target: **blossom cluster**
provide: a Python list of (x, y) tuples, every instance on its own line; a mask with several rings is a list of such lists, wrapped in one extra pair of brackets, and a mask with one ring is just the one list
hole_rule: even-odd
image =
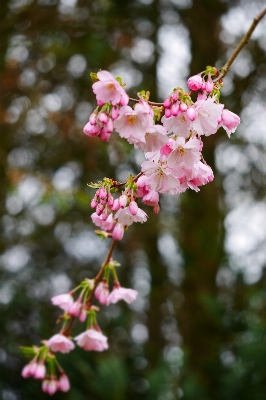
[[(208, 67), (203, 73), (188, 78), (188, 86), (191, 92), (187, 93), (181, 88), (175, 88), (171, 94), (166, 98), (159, 109), (148, 100), (148, 94), (144, 92), (139, 93), (139, 100), (134, 107), (128, 106), (129, 98), (122, 86), (120, 78), (114, 79), (108, 71), (101, 71), (94, 75), (95, 82), (92, 87), (97, 99), (98, 106), (91, 115), (89, 121), (84, 128), (84, 133), (89, 136), (98, 136), (105, 141), (109, 140), (112, 132), (117, 132), (119, 136), (143, 151), (146, 161), (141, 164), (141, 173), (136, 176), (132, 183), (132, 176), (125, 185), (125, 189), (119, 197), (114, 199), (111, 190), (117, 186), (112, 180), (105, 180), (98, 185), (98, 189), (91, 203), (91, 207), (96, 209), (92, 216), (92, 221), (106, 233), (106, 238), (111, 236), (116, 240), (121, 240), (125, 229), (134, 222), (146, 222), (147, 214), (137, 205), (136, 200), (141, 197), (144, 203), (152, 206), (155, 213), (159, 213), (159, 193), (179, 194), (189, 189), (199, 191), (199, 187), (212, 181), (214, 177), (212, 169), (205, 161), (202, 154), (203, 144), (202, 137), (215, 134), (221, 126), (225, 129), (229, 137), (236, 129), (240, 121), (239, 117), (225, 108), (219, 101), (221, 82), (214, 82), (212, 76), (217, 74), (217, 69)], [(158, 124), (158, 120), (164, 111), (164, 115)], [(196, 97), (196, 101), (192, 101), (192, 95)]]
[[(22, 351), (28, 356), (32, 358), (30, 362), (23, 368), (22, 375), (25, 379), (31, 377), (35, 379), (42, 380), (42, 390), (51, 396), (58, 391), (67, 392), (70, 388), (68, 377), (56, 358), (55, 353), (67, 354), (75, 348), (74, 339), (78, 346), (88, 351), (96, 351), (100, 352), (108, 349), (108, 339), (102, 332), (97, 322), (96, 312), (99, 311), (99, 307), (92, 305), (93, 294), (100, 304), (107, 305), (116, 303), (121, 300), (130, 303), (135, 300), (138, 294), (136, 290), (124, 288), (120, 286), (115, 269), (119, 264), (110, 258), (110, 262), (105, 266), (103, 279), (96, 285), (94, 280), (87, 279), (69, 293), (65, 293), (55, 296), (51, 300), (53, 305), (57, 306), (64, 312), (59, 319), (63, 321), (63, 325), (61, 331), (47, 340), (42, 340), (43, 346), (39, 347), (33, 346), (32, 348), (22, 347)], [(76, 317), (81, 323), (86, 322), (86, 329), (73, 338), (70, 335), (70, 329), (71, 325)], [(110, 293), (108, 281), (111, 272), (114, 278), (113, 289)], [(73, 295), (79, 292), (78, 296), (75, 300)]]
[[(111, 178), (104, 178), (101, 182), (89, 184), (96, 191), (91, 201), (91, 206), (95, 211), (91, 216), (94, 224), (102, 230), (95, 231), (103, 238), (113, 238), (108, 255), (95, 279), (86, 279), (70, 292), (61, 294), (52, 298), (52, 304), (60, 308), (64, 313), (58, 318), (62, 325), (61, 330), (50, 338), (42, 341), (42, 346), (25, 347), (21, 350), (32, 360), (23, 368), (22, 377), (43, 380), (42, 390), (51, 396), (58, 391), (67, 392), (71, 386), (65, 372), (57, 360), (55, 353), (70, 353), (75, 347), (74, 340), (83, 350), (100, 352), (108, 349), (108, 339), (102, 332), (97, 322), (96, 314), (102, 305), (108, 305), (123, 300), (129, 304), (135, 300), (138, 294), (136, 290), (121, 287), (115, 269), (120, 265), (111, 258), (114, 242), (122, 239), (126, 229), (135, 222), (145, 223), (148, 215), (140, 207), (139, 200), (151, 207), (156, 214), (160, 211), (159, 195), (164, 193), (179, 194), (190, 188), (199, 192), (199, 187), (213, 180), (214, 176), (211, 167), (207, 165), (202, 154), (203, 144), (202, 137), (215, 134), (221, 126), (225, 129), (229, 137), (239, 124), (240, 118), (218, 102), (222, 82), (213, 80), (211, 76), (216, 76), (218, 70), (208, 66), (205, 72), (188, 78), (188, 86), (191, 92), (187, 93), (181, 88), (175, 88), (163, 103), (150, 103), (148, 92), (139, 92), (139, 99), (133, 107), (129, 106), (129, 98), (119, 77), (114, 79), (108, 71), (101, 71), (92, 75), (94, 82), (92, 88), (96, 96), (97, 105), (84, 129), (84, 133), (91, 137), (97, 137), (107, 142), (114, 131), (122, 138), (142, 150), (146, 159), (141, 166), (141, 171), (135, 176), (130, 176), (126, 182), (120, 183)], [(75, 320), (85, 325), (77, 336), (71, 338), (71, 329)], [(114, 285), (110, 291), (111, 281)], [(96, 299), (97, 305), (92, 304)], [(121, 193), (116, 193), (122, 188)]]

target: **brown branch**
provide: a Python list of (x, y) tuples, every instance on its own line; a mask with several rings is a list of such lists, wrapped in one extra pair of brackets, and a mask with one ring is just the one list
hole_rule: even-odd
[[(112, 183), (111, 187), (120, 187), (126, 185), (127, 181), (123, 182), (113, 181), (113, 185)], [(138, 175), (137, 174), (133, 180), (133, 182), (136, 182), (138, 178), (142, 175), (143, 175), (143, 172), (140, 172)]]
[[(161, 107), (159, 106), (164, 106), (164, 104), (162, 103), (160, 103), (148, 101), (146, 102), (150, 105), (157, 106)], [(130, 101), (137, 103), (140, 101), (139, 99), (129, 98)]]
[(263, 18), (266, 14), (266, 8), (265, 8), (254, 18), (252, 23), (250, 27), (242, 39), (237, 47), (233, 52), (229, 59), (226, 63), (222, 68), (217, 78), (214, 79), (214, 82), (218, 81), (224, 77), (226, 75), (235, 59), (244, 46), (247, 44), (253, 32), (258, 24)]

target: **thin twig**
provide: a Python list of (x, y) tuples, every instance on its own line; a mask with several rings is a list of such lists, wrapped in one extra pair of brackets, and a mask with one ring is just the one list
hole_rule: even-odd
[[(160, 106), (158, 107), (165, 105), (162, 103), (160, 103), (148, 101), (146, 102), (150, 105), (156, 106)], [(129, 98), (130, 101), (137, 103), (139, 102), (139, 99)]]
[[(113, 185), (112, 183), (111, 187), (120, 187), (126, 185), (127, 181), (123, 182), (121, 182), (113, 181)], [(136, 182), (138, 178), (142, 175), (143, 175), (143, 172), (140, 172), (138, 175), (137, 174), (133, 180), (133, 182)]]
[(218, 81), (224, 77), (226, 75), (235, 59), (244, 46), (247, 44), (253, 32), (258, 24), (263, 18), (266, 14), (266, 8), (265, 8), (254, 18), (252, 23), (250, 27), (242, 39), (237, 47), (233, 52), (229, 59), (226, 63), (222, 68), (217, 78), (214, 79), (214, 82)]

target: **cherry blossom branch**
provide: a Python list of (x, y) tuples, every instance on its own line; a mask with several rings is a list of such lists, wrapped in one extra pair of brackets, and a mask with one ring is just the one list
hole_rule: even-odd
[(215, 82), (220, 80), (226, 75), (235, 59), (242, 49), (248, 42), (252, 34), (259, 22), (263, 19), (266, 14), (266, 8), (264, 8), (253, 20), (252, 25), (251, 23), (250, 27), (242, 39), (237, 47), (233, 52), (229, 59), (226, 63), (222, 68), (218, 76), (214, 81)]
[[(159, 106), (164, 106), (164, 103), (161, 103), (148, 101), (146, 102), (150, 105), (157, 106), (161, 107)], [(129, 100), (133, 102), (138, 103), (139, 101), (139, 99), (130, 98), (129, 96)]]
[(115, 245), (116, 241), (114, 240), (112, 240), (108, 253), (105, 260), (102, 265), (100, 270), (97, 275), (94, 279), (94, 286), (89, 295), (86, 302), (87, 307), (88, 309), (91, 305), (92, 298), (97, 287), (101, 280), (104, 273), (104, 271), (106, 267), (109, 263), (111, 259), (112, 255)]
[[(118, 187), (116, 188), (123, 186), (127, 184), (127, 181), (123, 182), (113, 181), (113, 185), (112, 183), (111, 187)], [(139, 177), (143, 175), (143, 172), (140, 172), (139, 174), (135, 176), (135, 178), (131, 181), (135, 182), (137, 181)]]

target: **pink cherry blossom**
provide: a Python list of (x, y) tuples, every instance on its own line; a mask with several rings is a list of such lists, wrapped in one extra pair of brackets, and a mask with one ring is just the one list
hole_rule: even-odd
[(230, 111), (226, 109), (224, 109), (222, 115), (222, 120), (221, 125), (226, 131), (229, 138), (230, 138), (231, 133), (234, 133), (236, 129), (240, 122), (240, 120), (239, 116)]
[(97, 74), (99, 81), (95, 82), (92, 86), (93, 91), (96, 95), (96, 99), (101, 104), (110, 103), (113, 105), (119, 104), (122, 100), (123, 105), (127, 104), (129, 99), (124, 89), (120, 85), (116, 79), (114, 79), (112, 75), (107, 71), (99, 71)]
[(152, 190), (151, 190), (145, 194), (142, 199), (143, 203), (153, 207), (157, 206), (159, 201), (159, 195), (156, 191)]
[(109, 295), (109, 287), (106, 281), (107, 280), (103, 280), (103, 281), (99, 283), (99, 284), (95, 290), (94, 294), (97, 299), (98, 299), (101, 304), (107, 304), (107, 299)]
[(131, 201), (129, 204), (128, 208), (130, 212), (133, 216), (137, 214), (138, 212), (138, 206), (136, 202), (135, 201)]
[(122, 224), (122, 226), (129, 226), (133, 224), (135, 222), (142, 222), (140, 223), (146, 222), (147, 218), (147, 214), (141, 209), (139, 207), (136, 215), (132, 215), (132, 213), (130, 212), (128, 207), (121, 209), (115, 214), (115, 217), (120, 224)]
[(215, 97), (208, 97), (206, 101), (202, 100), (198, 100), (195, 104), (195, 110), (197, 115), (196, 119), (192, 123), (193, 129), (200, 135), (204, 135), (208, 136), (217, 132), (218, 124), (217, 120), (222, 113), (224, 105), (215, 103)]
[(113, 228), (115, 224), (112, 213), (111, 213), (105, 221), (102, 217), (102, 215), (98, 216), (97, 213), (93, 213), (91, 216), (91, 218), (94, 224), (104, 230), (108, 232), (110, 232)]
[(162, 121), (163, 125), (169, 133), (173, 133), (177, 135), (182, 137), (187, 138), (190, 136), (190, 132), (192, 128), (192, 123), (188, 117), (187, 116), (185, 112), (181, 112), (177, 117), (172, 116), (171, 118), (162, 117)]
[(50, 377), (52, 378), (45, 379), (42, 384), (42, 388), (43, 392), (50, 394), (48, 395), (53, 395), (57, 390), (58, 381), (56, 377)]
[(194, 165), (193, 170), (193, 175), (192, 179), (189, 180), (188, 185), (190, 188), (196, 191), (200, 191), (199, 190), (198, 186), (204, 185), (208, 183), (213, 181), (214, 177), (211, 167), (199, 161), (199, 162)]
[(136, 104), (134, 111), (130, 106), (125, 106), (121, 107), (120, 111), (119, 116), (114, 122), (114, 128), (119, 134), (121, 138), (127, 138), (128, 142), (135, 145), (135, 147), (139, 147), (140, 143), (146, 143), (145, 135), (149, 127), (153, 126), (153, 119), (149, 112), (148, 113), (146, 107), (140, 104)]
[(190, 139), (186, 142), (183, 137), (179, 137), (174, 143), (174, 147), (172, 152), (168, 158), (168, 165), (170, 168), (174, 168), (178, 166), (178, 164), (183, 163), (186, 167), (191, 168), (194, 164), (200, 160), (201, 154), (200, 152), (201, 148), (201, 141), (195, 137)]
[(167, 163), (155, 163), (151, 161), (146, 161), (142, 163), (142, 171), (147, 178), (147, 183), (150, 185), (151, 189), (161, 193), (170, 193), (174, 194), (178, 193), (178, 187), (180, 186), (180, 182), (172, 175), (171, 171), (168, 167)]
[(63, 294), (55, 296), (51, 299), (52, 304), (57, 306), (64, 310), (64, 311), (68, 312), (69, 308), (73, 305), (74, 301), (72, 296), (68, 293), (64, 294)]
[(115, 287), (111, 293), (110, 294), (108, 298), (107, 304), (116, 303), (120, 300), (123, 300), (129, 304), (133, 302), (136, 298), (138, 294), (139, 293), (135, 290), (131, 289), (123, 288), (117, 283), (116, 282)]
[(46, 344), (53, 352), (68, 353), (75, 347), (73, 342), (65, 336), (61, 334), (56, 334), (50, 338), (47, 342)]
[(101, 332), (91, 328), (84, 332), (74, 338), (77, 342), (78, 346), (79, 346), (85, 350), (90, 351), (103, 351), (107, 349), (108, 349), (107, 337), (102, 334)]
[(146, 133), (145, 134), (145, 143), (140, 143), (140, 146), (144, 153), (145, 152), (154, 152), (158, 150), (168, 142), (168, 138), (166, 128), (161, 125), (154, 125), (150, 127), (149, 127)]
[(188, 88), (194, 91), (196, 91), (202, 89), (202, 85), (203, 81), (201, 75), (195, 75), (191, 77), (190, 77), (187, 82)]
[(119, 223), (117, 223), (114, 228), (112, 235), (113, 239), (117, 241), (122, 240), (124, 233), (124, 228), (123, 224)]

